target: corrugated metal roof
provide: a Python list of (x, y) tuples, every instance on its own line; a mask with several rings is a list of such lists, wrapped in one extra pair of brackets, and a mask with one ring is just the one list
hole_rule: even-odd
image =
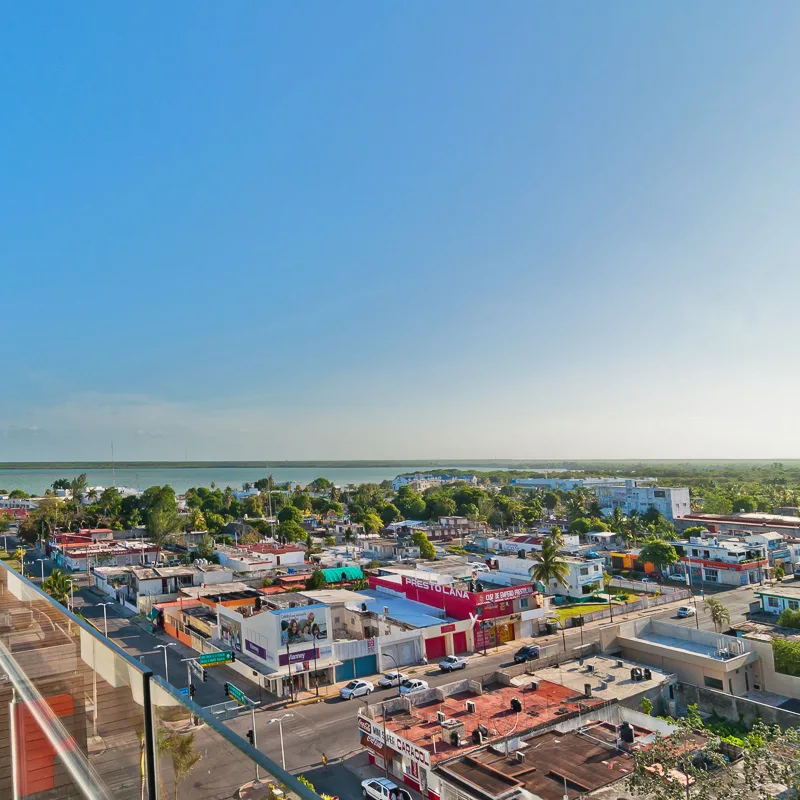
[(322, 570), (324, 576), (327, 583), (336, 583), (345, 580), (353, 580), (362, 579), (364, 575), (360, 567), (354, 566), (349, 566), (338, 568), (331, 568)]

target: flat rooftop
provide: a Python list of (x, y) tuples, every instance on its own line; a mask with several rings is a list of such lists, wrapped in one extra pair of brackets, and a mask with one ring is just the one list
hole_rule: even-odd
[(437, 616), (432, 613), (433, 608), (425, 604), (369, 589), (359, 592), (359, 595), (364, 596), (365, 600), (347, 604), (349, 610), (362, 611), (362, 603), (366, 604), (368, 612), (384, 614), (384, 608), (388, 608), (388, 616), (393, 619), (415, 628), (425, 628), (431, 626), (456, 621), (448, 616)]
[(366, 602), (372, 599), (366, 592), (359, 592), (340, 589), (326, 589), (328, 590), (310, 591), (308, 590), (297, 592), (302, 596), (311, 600), (316, 603), (336, 605), (351, 602), (355, 603)]
[[(542, 679), (561, 684), (577, 692), (583, 692), (587, 683), (591, 685), (593, 695), (607, 700), (621, 700), (640, 694), (670, 681), (671, 676), (663, 671), (628, 660), (602, 656), (592, 656), (583, 659), (583, 666), (577, 661), (570, 661), (558, 666), (537, 669), (533, 679)], [(651, 676), (648, 680), (634, 680), (631, 676), (631, 670), (636, 667), (642, 670), (648, 669)]]
[(791, 584), (787, 585), (782, 583), (771, 587), (759, 588), (754, 591), (755, 595), (764, 595), (778, 597), (784, 597), (790, 599), (800, 599), (800, 584)]
[[(410, 711), (389, 712), (386, 716), (386, 728), (406, 740), (428, 751), (432, 764), (483, 747), (472, 743), (472, 731), (482, 724), (488, 731), (488, 740), (504, 738), (513, 730), (519, 733), (557, 722), (568, 715), (576, 715), (604, 705), (605, 700), (585, 696), (561, 685), (542, 680), (536, 689), (500, 685), (484, 686), (482, 694), (467, 690), (449, 696), (443, 700), (412, 707)], [(449, 735), (436, 718), (441, 710), (447, 719), (464, 723), (464, 737), (462, 744), (454, 745), (449, 741)], [(512, 698), (520, 699), (523, 711), (518, 714), (510, 708)], [(467, 699), (476, 704), (475, 713), (466, 710)], [(383, 717), (376, 715), (376, 722), (382, 723)]]
[[(566, 796), (575, 798), (627, 777), (632, 772), (633, 760), (630, 755), (617, 749), (612, 741), (608, 743), (599, 740), (593, 727), (591, 736), (577, 732), (563, 733), (548, 731), (525, 741), (525, 746), (507, 755), (490, 748), (463, 757), (459, 760), (439, 767), (448, 779), (452, 778), (466, 788), (479, 787), (481, 792), (493, 798), (499, 798), (513, 790), (525, 790), (541, 800), (561, 800)], [(524, 753), (524, 761), (518, 760), (517, 753)]]

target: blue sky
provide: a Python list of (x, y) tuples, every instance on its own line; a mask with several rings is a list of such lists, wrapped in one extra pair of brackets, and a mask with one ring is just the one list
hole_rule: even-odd
[(800, 340), (798, 240), (800, 13), (798, 4), (608, 2), (600, 4), (421, 2), (397, 4), (169, 3), (50, 5), (5, 4), (0, 35), (2, 101), (0, 227), (5, 389), (0, 396), (0, 460), (103, 459), (113, 438), (119, 459), (369, 458), (800, 457), (796, 344)]

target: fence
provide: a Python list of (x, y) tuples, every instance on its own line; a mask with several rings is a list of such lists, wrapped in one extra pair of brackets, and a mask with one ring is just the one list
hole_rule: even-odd
[(687, 590), (679, 585), (675, 586), (667, 584), (660, 584), (648, 581), (633, 580), (617, 577), (613, 577), (610, 582), (611, 587), (626, 589), (637, 592), (649, 594), (654, 594), (658, 592), (662, 594), (671, 594)]
[(594, 621), (611, 617), (613, 609), (613, 616), (622, 616), (634, 611), (644, 610), (657, 607), (661, 605), (692, 597), (692, 593), (687, 589), (675, 589), (667, 594), (653, 597), (643, 597), (636, 601), (619, 605), (614, 605), (610, 608), (600, 610), (586, 614), (581, 617), (567, 617), (562, 624), (567, 628), (581, 626), (581, 618), (584, 624)]

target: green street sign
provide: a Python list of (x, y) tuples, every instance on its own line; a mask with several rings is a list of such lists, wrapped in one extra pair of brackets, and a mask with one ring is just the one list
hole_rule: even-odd
[(208, 653), (200, 655), (197, 661), (201, 666), (211, 666), (233, 662), (233, 653), (230, 651), (221, 651), (223, 652)]
[(247, 699), (245, 695), (241, 690), (231, 683), (226, 683), (226, 694), (232, 699), (236, 701), (241, 705), (247, 705)]

